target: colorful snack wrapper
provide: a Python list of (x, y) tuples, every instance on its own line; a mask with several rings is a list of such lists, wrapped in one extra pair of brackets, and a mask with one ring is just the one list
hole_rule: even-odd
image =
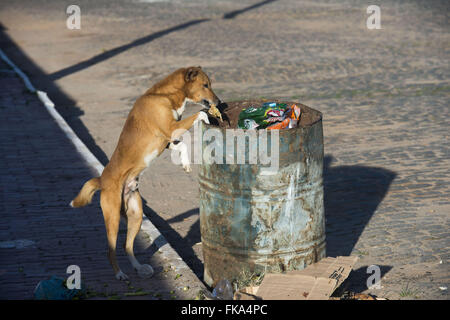
[(268, 121), (269, 118), (274, 117), (284, 117), (286, 104), (277, 105), (276, 103), (265, 103), (262, 107), (258, 108), (252, 107), (247, 108), (241, 111), (240, 115), (239, 113), (238, 127), (244, 129), (248, 129), (249, 122), (244, 122), (244, 120), (253, 120), (258, 126), (258, 128), (264, 128), (274, 121)]
[(261, 129), (266, 128), (269, 130), (278, 129), (293, 128), (297, 127), (301, 114), (301, 109), (295, 104), (293, 104), (289, 107), (284, 103), (267, 102), (263, 104), (261, 108), (250, 107), (244, 110), (239, 114), (238, 127), (244, 129), (254, 129), (256, 128)]

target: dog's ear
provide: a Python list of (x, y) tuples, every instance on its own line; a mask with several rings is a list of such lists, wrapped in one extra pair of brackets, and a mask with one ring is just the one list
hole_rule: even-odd
[(185, 72), (185, 81), (188, 82), (192, 81), (196, 78), (199, 73), (199, 69), (195, 67), (189, 67)]

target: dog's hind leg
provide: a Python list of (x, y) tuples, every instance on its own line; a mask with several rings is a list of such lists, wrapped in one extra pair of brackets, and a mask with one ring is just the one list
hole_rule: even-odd
[(108, 257), (115, 274), (115, 277), (119, 280), (127, 280), (128, 276), (121, 271), (117, 263), (116, 254), (116, 245), (119, 226), (120, 220), (121, 198), (121, 193), (119, 188), (114, 188), (110, 189), (103, 189), (101, 192), (101, 197), (100, 201), (105, 223), (108, 245)]
[(140, 264), (134, 255), (134, 251), (133, 249), (135, 237), (136, 237), (141, 227), (143, 216), (142, 202), (141, 197), (137, 189), (137, 182), (136, 185), (136, 189), (132, 189), (125, 193), (124, 194), (124, 206), (125, 212), (127, 219), (127, 235), (125, 245), (125, 250), (128, 256), (129, 260), (133, 267), (137, 272), (140, 277), (147, 278), (152, 276), (154, 272), (152, 267), (147, 264)]

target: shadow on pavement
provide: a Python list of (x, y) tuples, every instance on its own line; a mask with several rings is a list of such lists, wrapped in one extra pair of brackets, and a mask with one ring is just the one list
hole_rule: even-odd
[(100, 147), (96, 143), (92, 136), (79, 117), (85, 113), (76, 106), (76, 102), (59, 88), (37, 64), (9, 37), (4, 27), (0, 22), (0, 45), (7, 55), (12, 60), (29, 76), (32, 83), (38, 88), (35, 89), (46, 91), (49, 97), (55, 102), (57, 110), (64, 115), (64, 118), (80, 138), (103, 165), (109, 161), (106, 155)]
[(242, 9), (232, 11), (223, 15), (223, 19), (233, 19), (238, 15), (242, 14), (246, 12), (257, 8), (275, 1), (278, 1), (276, 0), (267, 0), (260, 2)]
[(196, 254), (194, 250), (194, 245), (201, 241), (200, 228), (199, 219), (192, 225), (188, 233), (185, 237), (181, 236), (177, 231), (170, 226), (170, 223), (182, 220), (193, 215), (199, 216), (199, 212), (198, 208), (196, 209), (189, 210), (174, 217), (168, 220), (166, 220), (159, 216), (152, 208), (147, 205), (147, 201), (143, 198), (143, 203), (144, 213), (152, 222), (163, 235), (180, 256), (193, 271), (199, 279), (203, 280), (203, 263)]
[[(352, 271), (349, 276), (340, 287), (338, 291), (342, 293), (347, 290), (356, 293), (360, 293), (368, 289), (368, 285), (370, 286), (376, 283), (374, 282), (376, 274), (372, 271), (368, 272), (369, 266), (364, 266)], [(380, 285), (382, 286), (382, 278), (394, 267), (383, 265), (379, 265), (380, 270), (379, 279), (381, 281)]]
[(170, 33), (181, 30), (200, 23), (211, 20), (209, 19), (197, 19), (199, 20), (194, 20), (151, 34), (133, 41), (127, 44), (114, 48), (103, 53), (97, 55), (87, 60), (82, 61), (76, 64), (56, 72), (49, 75), (50, 80), (57, 80), (68, 75), (72, 74), (90, 67), (96, 64), (106, 60), (132, 48), (146, 44), (156, 39), (164, 36)]
[[(109, 59), (119, 54), (135, 47), (143, 45), (173, 32), (179, 31), (210, 20), (208, 17), (204, 19), (198, 19), (189, 21), (167, 29), (163, 30), (157, 32), (135, 40), (127, 44), (122, 45), (97, 55), (89, 59), (77, 63), (49, 75), (50, 80), (57, 80), (66, 76), (88, 68), (96, 64)], [(223, 15), (223, 19), (230, 19), (234, 18), (238, 15), (277, 0), (267, 0), (262, 2), (261, 2), (243, 9), (233, 11)]]
[(330, 167), (333, 158), (330, 154), (324, 157), (324, 199), (326, 222), (327, 256), (350, 255), (362, 232), (386, 194), (390, 185), (396, 176), (396, 173), (382, 168), (354, 165), (355, 166), (342, 166)]

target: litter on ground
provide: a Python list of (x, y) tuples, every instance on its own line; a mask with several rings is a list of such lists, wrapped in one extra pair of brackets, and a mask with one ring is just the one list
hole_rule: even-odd
[[(340, 256), (336, 258), (327, 257), (314, 264), (310, 265), (303, 270), (289, 271), (285, 273), (274, 273), (266, 274), (260, 286), (252, 287), (246, 287), (234, 293), (234, 300), (330, 300), (332, 294), (344, 281), (349, 275), (358, 258), (352, 256), (348, 257)], [(369, 295), (359, 293), (355, 294), (348, 294), (347, 299), (366, 300), (377, 300)]]

